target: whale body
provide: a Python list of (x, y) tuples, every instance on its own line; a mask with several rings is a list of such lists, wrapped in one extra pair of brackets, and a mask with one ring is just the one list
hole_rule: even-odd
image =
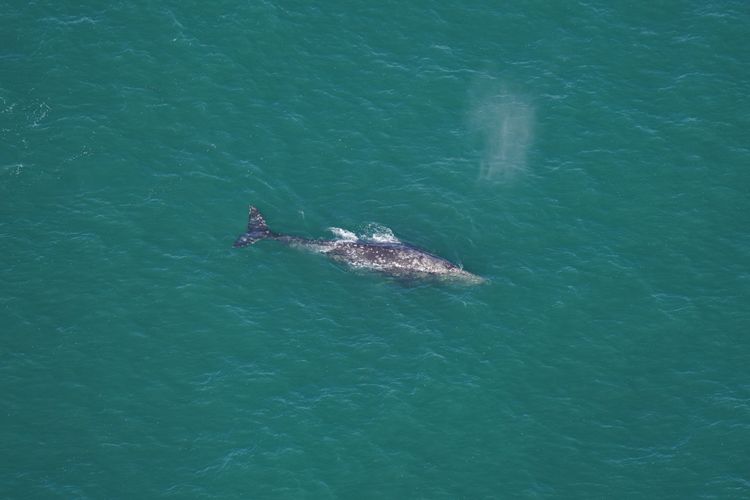
[(396, 277), (453, 280), (469, 283), (483, 283), (485, 279), (462, 269), (462, 267), (438, 256), (397, 240), (384, 242), (363, 240), (345, 231), (337, 230), (339, 234), (344, 233), (344, 238), (332, 240), (310, 239), (276, 233), (269, 229), (263, 216), (256, 207), (250, 205), (247, 231), (236, 240), (233, 246), (237, 248), (244, 247), (265, 239), (274, 240), (295, 247), (323, 254), (335, 261), (342, 262), (355, 269), (369, 270)]

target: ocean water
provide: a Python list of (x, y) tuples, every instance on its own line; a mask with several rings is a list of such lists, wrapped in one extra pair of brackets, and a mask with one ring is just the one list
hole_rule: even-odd
[[(749, 4), (745, 1), (625, 2), (178, 2), (0, 1), (0, 451), (0, 498), (750, 498), (750, 132)], [(323, 258), (265, 241), (241, 250), (230, 246), (244, 229), (249, 203), (259, 206), (273, 231), (323, 238), (329, 226), (364, 234), (378, 228), (456, 262), (490, 282), (472, 287), (395, 280), (348, 270)]]

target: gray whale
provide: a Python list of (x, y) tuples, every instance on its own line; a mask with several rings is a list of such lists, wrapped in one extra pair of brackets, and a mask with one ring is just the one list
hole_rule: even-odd
[(442, 280), (453, 280), (468, 283), (483, 283), (485, 279), (462, 269), (462, 267), (440, 257), (399, 241), (391, 242), (377, 242), (353, 238), (332, 240), (310, 239), (276, 233), (269, 229), (263, 216), (256, 207), (250, 205), (247, 231), (236, 240), (233, 246), (237, 248), (247, 246), (264, 239), (274, 240), (291, 246), (305, 249), (324, 254), (335, 261), (342, 262), (353, 268), (371, 270), (392, 276), (408, 278), (430, 278)]

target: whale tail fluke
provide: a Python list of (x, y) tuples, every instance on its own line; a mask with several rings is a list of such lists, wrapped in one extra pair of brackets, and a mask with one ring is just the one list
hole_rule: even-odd
[(236, 248), (247, 246), (252, 244), (260, 240), (274, 236), (276, 235), (270, 231), (263, 216), (257, 208), (253, 206), (249, 206), (249, 217), (247, 229), (247, 232), (238, 238), (233, 245)]

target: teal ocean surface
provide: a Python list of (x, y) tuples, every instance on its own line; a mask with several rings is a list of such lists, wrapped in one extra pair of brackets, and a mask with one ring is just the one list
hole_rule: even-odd
[[(750, 6), (746, 1), (620, 2), (177, 2), (5, 1), (0, 1), (0, 451), (0, 498), (576, 498), (750, 498), (750, 53), (747, 49)], [(272, 230), (326, 239), (332, 226), (364, 236), (390, 232), (488, 279), (487, 284), (468, 286), (401, 280), (350, 270), (323, 257), (267, 241), (237, 250), (231, 244), (244, 231), (251, 202), (262, 210)]]

